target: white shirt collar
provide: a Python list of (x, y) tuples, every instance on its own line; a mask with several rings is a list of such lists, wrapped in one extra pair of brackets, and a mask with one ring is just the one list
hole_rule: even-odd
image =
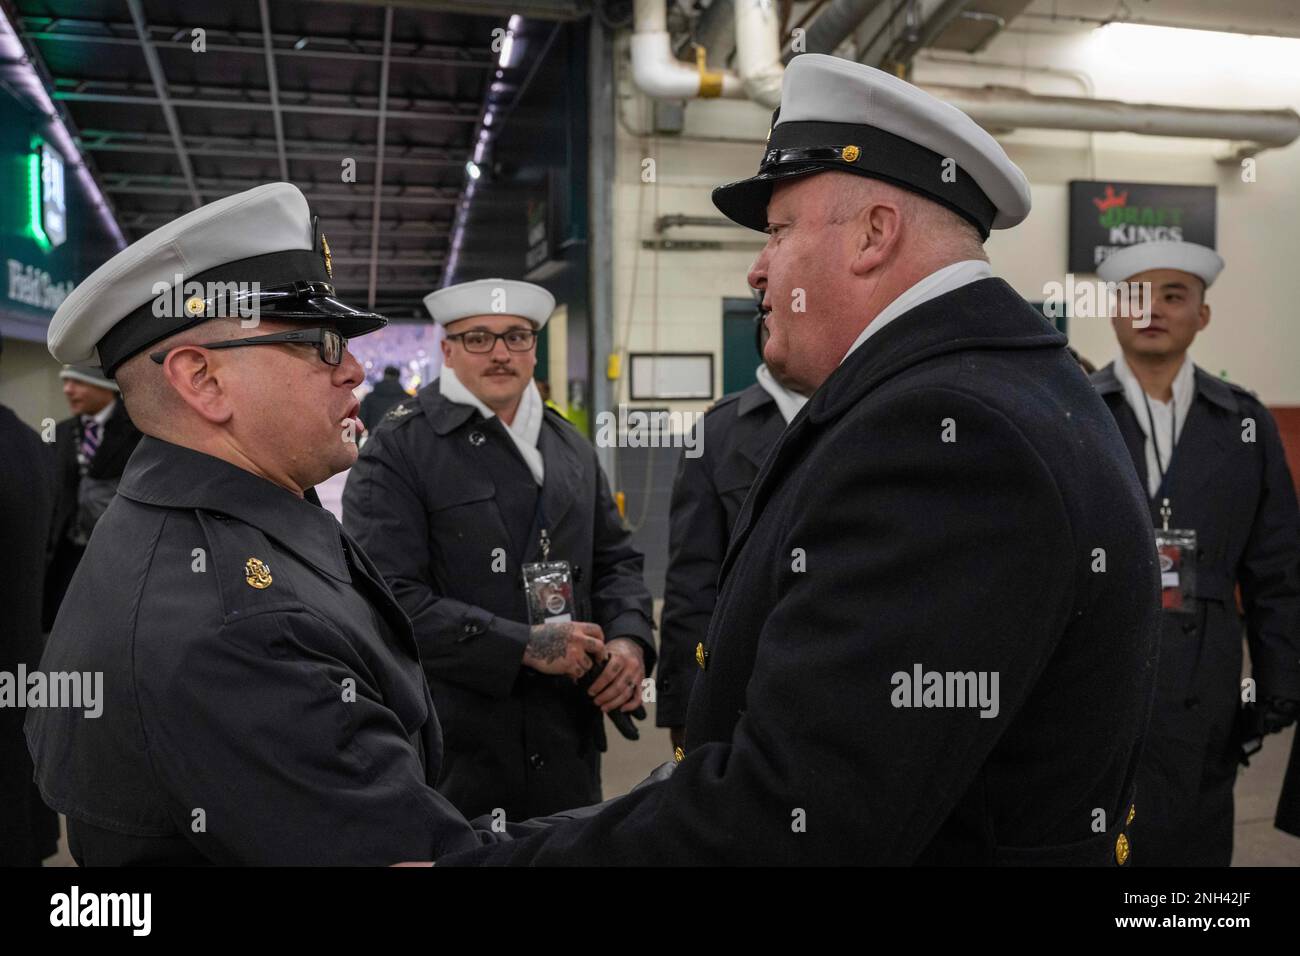
[(761, 364), (756, 370), (756, 378), (758, 383), (773, 399), (787, 426), (807, 401), (807, 397), (785, 387), (778, 382), (765, 364)]
[(896, 318), (911, 309), (929, 300), (973, 282), (992, 277), (992, 269), (986, 260), (963, 260), (944, 267), (924, 277), (885, 306), (880, 312), (862, 331), (841, 360), (840, 364), (868, 339)]
[(1113, 363), (1115, 377), (1122, 386), (1125, 398), (1143, 432), (1149, 497), (1154, 497), (1158, 492), (1162, 478), (1161, 471), (1168, 471), (1174, 449), (1186, 422), (1195, 394), (1194, 362), (1186, 355), (1171, 385), (1172, 402), (1162, 402), (1147, 395), (1122, 353)]
[[(544, 485), (545, 467), (544, 458), (538, 444), (545, 410), (535, 380), (530, 380), (521, 397), (514, 418), (510, 424), (502, 423), (530, 470), (538, 486)], [(486, 418), (495, 417), (495, 413), (462, 382), (452, 367), (443, 364), (438, 381), (440, 394), (449, 401), (474, 407)]]

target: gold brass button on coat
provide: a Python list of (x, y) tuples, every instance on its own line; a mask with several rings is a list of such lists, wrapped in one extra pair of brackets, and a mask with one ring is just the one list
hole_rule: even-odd
[(682, 747), (679, 746), (674, 749), (674, 763), (680, 763), (684, 759), (685, 753)]
[(1127, 862), (1130, 854), (1130, 845), (1128, 839), (1125, 834), (1120, 834), (1116, 840), (1115, 855), (1117, 863), (1122, 866)]
[(1126, 826), (1131, 825), (1135, 817), (1135, 804), (1131, 805), (1126, 821)]
[(701, 641), (695, 649), (695, 658), (698, 665), (701, 670), (707, 669), (707, 663), (709, 654)]

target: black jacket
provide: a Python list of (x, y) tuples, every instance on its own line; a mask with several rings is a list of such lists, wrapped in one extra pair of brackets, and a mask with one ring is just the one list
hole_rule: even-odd
[(530, 631), (520, 564), (541, 560), (536, 517), (549, 529), (552, 560), (568, 560), (573, 567), (576, 619), (600, 624), (607, 640), (628, 635), (642, 644), (648, 674), (654, 665), (651, 598), (642, 578), (643, 556), (632, 548), (591, 444), (554, 410), (546, 409), (538, 445), (546, 465), (539, 516), (537, 484), (499, 418), (485, 419), (475, 408), (443, 399), (436, 380), (415, 397), (395, 406), (364, 446), (349, 475), (343, 499), (344, 524), (369, 553), (411, 619), (448, 747), (438, 786), (468, 817), (501, 809), (514, 821), (600, 800), (598, 755), (605, 745), (603, 718), (586, 693), (566, 678), (543, 675), (521, 664)]
[[(1158, 568), (1145, 504), (1113, 420), (1054, 330), (1001, 279), (984, 279), (937, 297), (901, 315), (846, 359), (784, 431), (747, 498), (723, 564), (719, 597), (689, 708), (685, 757), (669, 779), (614, 801), (599, 814), (506, 847), (452, 854), (444, 863), (1033, 863), (1108, 864), (1143, 851), (1122, 832), (1132, 812), (1132, 784), (1154, 676)], [(901, 707), (900, 676), (924, 671), (999, 674), (998, 716), (985, 718), (971, 707)]]
[(717, 597), (717, 579), (730, 535), (745, 498), (768, 452), (775, 444), (786, 424), (774, 400), (758, 383), (721, 398), (703, 417), (697, 437), (701, 454), (694, 458), (682, 454), (673, 486), (670, 513), (669, 556), (663, 604), (657, 684), (656, 724), (664, 728), (685, 725), (687, 706), (696, 671), (695, 647), (705, 640)]
[[(1160, 526), (1160, 497), (1171, 498), (1171, 527), (1197, 531), (1196, 599), (1193, 614), (1163, 613), (1157, 692), (1139, 783), (1154, 851), (1144, 861), (1170, 865), (1228, 865), (1231, 861), (1233, 814), (1232, 789), (1240, 752), (1237, 731), (1241, 699), (1242, 635), (1248, 641), (1257, 697), (1300, 698), (1300, 524), (1294, 487), (1275, 422), (1263, 404), (1241, 387), (1195, 369), (1195, 396), (1167, 470), (1163, 496), (1147, 500), (1152, 527)], [(1116, 420), (1143, 490), (1148, 488), (1144, 436), (1111, 364), (1093, 374), (1092, 381)], [(1235, 590), (1239, 584), (1245, 615), (1239, 614)]]
[(102, 714), (92, 719), (69, 707), (30, 710), (25, 727), (41, 790), (49, 804), (68, 816), (69, 847), (82, 865), (167, 864), (381, 864), (434, 857), (448, 849), (476, 844), (480, 836), (434, 788), (442, 757), (442, 739), (408, 621), (370, 561), (329, 512), (231, 463), (148, 437), (140, 445), (91, 541), (40, 664), (45, 671), (103, 672)]
[(375, 383), (374, 387), (361, 401), (359, 415), (367, 431), (372, 431), (392, 407), (409, 396), (398, 379), (385, 377)]
[[(4, 546), (6, 570), (0, 577), (0, 672), (15, 676), (20, 663), (30, 671), (36, 668), (42, 652), (41, 599), (47, 537), (52, 511), (52, 453), (48, 446), (8, 408), (0, 404), (0, 540)], [(0, 866), (39, 865), (42, 858), (53, 852), (58, 830), (57, 819), (38, 801), (32, 782), (32, 764), (22, 736), (23, 708), (0, 706)]]
[[(48, 632), (53, 626), (55, 617), (85, 548), (84, 544), (73, 540), (79, 507), (79, 493), (82, 477), (77, 455), (81, 442), (83, 429), (80, 416), (74, 415), (58, 423), (55, 432), (55, 485), (53, 518), (49, 529), (47, 567), (42, 627)], [(118, 398), (116, 406), (106, 421), (97, 452), (86, 467), (85, 478), (111, 483), (120, 479), (127, 462), (142, 436), (131, 420), (122, 400)]]

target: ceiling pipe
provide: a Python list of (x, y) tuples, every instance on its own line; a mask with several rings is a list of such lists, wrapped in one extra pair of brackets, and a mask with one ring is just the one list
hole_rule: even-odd
[(726, 68), (735, 51), (735, 17), (733, 0), (715, 0), (710, 6), (701, 12), (694, 25), (694, 42), (706, 49), (708, 65), (718, 68)]
[(1135, 103), (1094, 98), (1038, 95), (1016, 88), (993, 86), (974, 88), (925, 83), (920, 87), (963, 111), (983, 127), (1000, 130), (1026, 128), (1105, 132), (1124, 132), (1146, 135), (1250, 141), (1261, 149), (1285, 147), (1300, 137), (1300, 116), (1293, 109), (1241, 110)]
[(736, 67), (746, 95), (753, 101), (772, 109), (779, 106), (784, 69), (781, 57), (778, 9), (774, 0), (735, 0), (736, 51)]
[[(1237, 141), (1234, 156), (1244, 156), (1266, 149), (1283, 147), (1300, 138), (1300, 116), (1292, 109), (1240, 110), (1134, 103), (1085, 97), (1040, 96), (1021, 89), (991, 86), (977, 88), (920, 83), (920, 88), (962, 110), (987, 130), (1027, 128), (1106, 132)], [(637, 0), (632, 53), (634, 82), (641, 91), (653, 97), (681, 99), (708, 96), (747, 97), (767, 107), (778, 107), (783, 73), (775, 3), (770, 0), (735, 0), (737, 72), (705, 70), (702, 51), (696, 69), (672, 57), (666, 23), (665, 0)], [(930, 0), (930, 10), (959, 11), (963, 3)]]
[[(883, 0), (833, 0), (807, 28), (801, 53), (832, 53)], [(792, 49), (785, 57), (786, 64), (796, 54)]]
[(673, 56), (667, 27), (666, 0), (636, 0), (634, 11), (634, 31), (631, 41), (632, 74), (634, 83), (640, 91), (652, 97), (674, 99), (723, 97), (742, 98), (747, 94), (739, 77), (731, 71), (709, 69), (706, 64), (706, 52), (703, 47), (697, 47), (697, 63), (692, 67)]

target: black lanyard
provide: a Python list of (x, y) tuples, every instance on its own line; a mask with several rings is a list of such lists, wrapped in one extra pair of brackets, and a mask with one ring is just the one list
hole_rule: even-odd
[(535, 510), (532, 525), (525, 539), (520, 560), (521, 567), (526, 560), (529, 549), (533, 540), (537, 540), (543, 552), (542, 561), (549, 560), (550, 541), (543, 504), (543, 487), (538, 485)]
[[(1153, 412), (1146, 392), (1143, 389), (1142, 393), (1148, 415), (1149, 435), (1155, 455), (1160, 478), (1155, 497), (1160, 498), (1163, 492), (1168, 468), (1162, 458), (1154, 426)], [(1172, 465), (1172, 459), (1177, 440), (1176, 397), (1171, 396), (1171, 428), (1170, 457), (1169, 464)]]

